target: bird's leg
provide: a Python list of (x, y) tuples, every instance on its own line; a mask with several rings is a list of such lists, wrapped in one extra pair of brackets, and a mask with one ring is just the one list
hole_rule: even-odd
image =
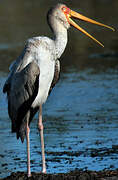
[(30, 129), (28, 124), (28, 120), (27, 122), (26, 133), (27, 147), (27, 171), (28, 177), (31, 177), (30, 162), (30, 141), (29, 137)]
[(46, 173), (46, 168), (45, 157), (44, 144), (43, 130), (42, 117), (42, 106), (41, 104), (39, 109), (40, 109), (39, 117), (38, 126), (40, 133), (41, 143), (42, 157), (42, 173)]

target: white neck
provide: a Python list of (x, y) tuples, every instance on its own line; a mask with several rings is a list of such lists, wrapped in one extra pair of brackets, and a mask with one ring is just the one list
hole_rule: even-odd
[(54, 39), (54, 40), (56, 48), (57, 54), (57, 58), (61, 58), (60, 57), (63, 53), (66, 47), (68, 38), (67, 37), (67, 31), (64, 27), (63, 30), (58, 32), (57, 31)]

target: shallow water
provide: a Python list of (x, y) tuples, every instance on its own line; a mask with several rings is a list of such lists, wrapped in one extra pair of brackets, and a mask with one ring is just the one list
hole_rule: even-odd
[[(95, 34), (97, 38), (105, 43), (105, 49), (101, 48), (93, 42), (73, 29), (70, 30), (69, 37), (69, 42), (66, 50), (61, 59), (62, 72), (60, 81), (55, 88), (43, 108), (43, 115), (45, 140), (47, 172), (49, 173), (66, 172), (75, 169), (103, 170), (105, 168), (110, 169), (114, 169), (118, 168), (118, 109), (118, 37), (118, 32), (115, 33), (92, 26), (85, 25), (86, 29), (90, 32)], [(1, 40), (0, 45), (0, 149), (0, 177), (6, 176), (10, 173), (16, 171), (26, 171), (26, 151), (25, 143), (23, 144), (19, 141), (16, 140), (15, 134), (11, 134), (10, 126), (10, 122), (7, 111), (7, 102), (6, 97), (1, 91), (7, 75), (9, 65), (19, 54), (24, 45), (24, 41), (29, 37), (35, 36), (38, 34), (49, 34), (46, 23), (45, 18), (46, 17), (41, 16), (45, 9), (47, 10), (54, 2), (50, 0), (48, 4), (44, 5), (45, 1), (37, 2), (17, 0), (18, 2), (14, 1), (12, 8), (9, 0), (2, 3), (0, 21), (1, 22), (0, 37)], [(117, 28), (118, 27), (117, 8), (117, 1), (97, 1), (97, 0), (87, 4), (81, 1), (78, 3), (67, 1), (68, 5), (77, 11), (79, 9), (80, 12), (90, 17), (98, 17), (108, 24), (111, 24)], [(37, 172), (41, 170), (41, 163), (40, 140), (39, 133), (37, 129), (37, 120), (38, 116), (36, 115), (31, 125), (31, 170)], [(6, 7), (10, 7), (8, 10), (6, 14)], [(108, 14), (112, 11), (112, 16)]]
[[(95, 74), (89, 71), (75, 72), (62, 74), (62, 78), (44, 106), (44, 118), (46, 155), (47, 165), (47, 172), (49, 173), (66, 172), (78, 168), (82, 168), (92, 170), (101, 170), (105, 168), (117, 168), (118, 160), (118, 140), (117, 136), (118, 128), (118, 113), (117, 109), (118, 105), (118, 80), (117, 73), (111, 70), (105, 73)], [(15, 135), (10, 133), (10, 122), (7, 113), (7, 106), (4, 98), (2, 95), (0, 104), (2, 108), (0, 110), (1, 115), (0, 136), (1, 147), (0, 158), (0, 171), (2, 176), (6, 176), (9, 172), (16, 171), (26, 171), (26, 158), (25, 143), (23, 144), (19, 141), (16, 140)], [(37, 114), (31, 125), (31, 165), (32, 171), (40, 171), (41, 169), (40, 137), (37, 128)], [(5, 79), (4, 77), (0, 78), (1, 86)]]

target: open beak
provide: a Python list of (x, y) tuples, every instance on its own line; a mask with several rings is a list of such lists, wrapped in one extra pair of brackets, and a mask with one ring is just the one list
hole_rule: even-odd
[(69, 16), (68, 19), (70, 24), (76, 28), (89, 37), (95, 41), (100, 45), (103, 47), (104, 47), (104, 45), (92, 36), (82, 28), (74, 22), (71, 18), (72, 17), (85, 21), (91, 23), (101, 26), (108, 28), (114, 31), (115, 31), (115, 29), (107, 25), (103, 24), (91, 19), (84, 16), (74, 11), (70, 10)]

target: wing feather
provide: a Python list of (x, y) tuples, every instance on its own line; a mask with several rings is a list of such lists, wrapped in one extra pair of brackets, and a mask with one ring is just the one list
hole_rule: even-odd
[(52, 90), (58, 81), (60, 77), (60, 64), (59, 60), (56, 60), (55, 65), (55, 69), (53, 81), (52, 80), (51, 86), (49, 91), (49, 95), (50, 94)]
[(27, 116), (29, 116), (31, 105), (35, 98), (38, 92), (39, 82), (39, 74), (40, 74), (38, 65), (33, 61), (34, 62), (29, 63), (26, 67), (19, 72), (17, 72), (13, 75), (12, 80), (9, 85), (9, 89), (7, 89), (8, 103), (8, 112), (10, 117), (12, 121), (12, 131), (17, 133), (17, 138), (19, 138), (20, 137), (23, 142), (24, 140), (25, 133), (27, 118)]

